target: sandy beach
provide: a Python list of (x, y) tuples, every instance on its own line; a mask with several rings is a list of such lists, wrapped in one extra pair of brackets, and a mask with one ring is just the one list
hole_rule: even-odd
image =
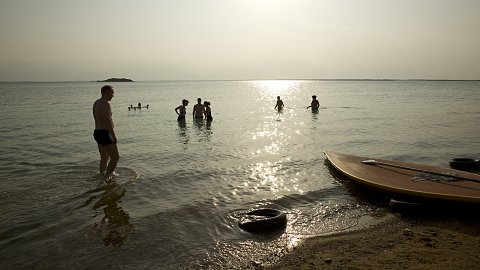
[(458, 214), (455, 210), (425, 209), (417, 213), (407, 214), (395, 213), (384, 221), (361, 230), (341, 233), (329, 236), (321, 236), (307, 239), (303, 244), (284, 256), (277, 262), (269, 264), (264, 264), (258, 269), (437, 269), (477, 269), (480, 262), (480, 232), (478, 211)]

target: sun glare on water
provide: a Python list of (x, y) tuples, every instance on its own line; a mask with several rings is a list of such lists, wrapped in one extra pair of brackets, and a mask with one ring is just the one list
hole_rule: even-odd
[(267, 80), (263, 81), (254, 81), (252, 82), (255, 88), (256, 88), (260, 90), (262, 95), (270, 97), (275, 96), (288, 96), (297, 88), (300, 83), (299, 81), (289, 80)]

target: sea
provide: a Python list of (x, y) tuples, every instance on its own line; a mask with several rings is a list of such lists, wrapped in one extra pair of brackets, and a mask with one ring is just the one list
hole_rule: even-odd
[[(340, 176), (325, 159), (324, 150), (347, 154), (449, 167), (448, 160), (457, 157), (480, 158), (480, 81), (366, 80), (256, 80), (251, 81), (147, 81), (109, 83), (116, 89), (111, 104), (120, 157), (114, 180), (106, 184), (98, 171), (99, 153), (92, 135), (94, 127), (92, 104), (100, 95), (101, 82), (38, 82), (0, 83), (0, 263), (0, 269), (253, 269), (265, 261), (280, 257), (294, 249), (309, 237), (327, 235), (358, 228), (382, 218), (390, 212), (384, 202)], [(238, 221), (246, 212), (260, 208), (275, 208), (287, 215), (287, 227), (262, 234), (250, 233), (239, 228)], [(211, 103), (213, 121), (193, 120), (192, 109), (198, 98)], [(186, 122), (178, 122), (175, 109), (183, 99), (189, 99)], [(322, 106), (317, 113), (307, 109), (314, 94)], [(280, 113), (275, 108), (277, 95), (283, 100), (285, 107)], [(128, 109), (140, 103), (142, 109)]]

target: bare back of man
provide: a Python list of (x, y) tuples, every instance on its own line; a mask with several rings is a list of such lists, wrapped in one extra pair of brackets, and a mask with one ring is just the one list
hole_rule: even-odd
[(111, 108), (109, 102), (114, 97), (114, 92), (113, 87), (107, 85), (102, 87), (102, 96), (100, 99), (96, 100), (93, 106), (93, 114), (95, 122), (94, 138), (97, 143), (100, 156), (100, 161), (99, 168), (101, 173), (105, 173), (105, 178), (107, 181), (111, 179), (119, 159), (119, 155), (117, 147), (117, 139), (114, 130)]

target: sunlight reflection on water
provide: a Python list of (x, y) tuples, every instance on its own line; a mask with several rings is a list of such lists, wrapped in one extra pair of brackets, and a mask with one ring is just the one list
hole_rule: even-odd
[(252, 86), (260, 93), (260, 98), (264, 100), (269, 99), (273, 97), (279, 96), (287, 98), (287, 99), (292, 95), (298, 90), (298, 86), (303, 82), (301, 81), (285, 80), (266, 80), (264, 81), (252, 81)]
[[(335, 178), (325, 161), (323, 150), (393, 159), (448, 165), (448, 157), (463, 155), (478, 157), (479, 135), (479, 109), (479, 82), (246, 81), (179, 81), (175, 82), (140, 82), (116, 85), (116, 96), (111, 102), (116, 131), (119, 138), (120, 168), (127, 167), (138, 173), (139, 179), (126, 187), (124, 196), (120, 188), (105, 196), (117, 204), (107, 207), (103, 199), (97, 211), (88, 206), (63, 215), (63, 210), (74, 209), (88, 197), (76, 196), (91, 189), (90, 175), (71, 173), (55, 165), (80, 166), (97, 170), (98, 152), (92, 137), (93, 121), (91, 114), (91, 103), (99, 97), (100, 83), (43, 83), (0, 85), (2, 114), (0, 160), (2, 180), (0, 202), (4, 205), (1, 225), (15, 241), (4, 241), (0, 247), (7, 253), (0, 260), (8, 266), (23, 262), (22, 269), (41, 261), (39, 255), (53, 260), (48, 266), (58, 261), (69, 267), (85, 261), (100, 268), (149, 266), (153, 258), (162, 258), (157, 267), (164, 269), (179, 269), (179, 266), (206, 255), (223, 263), (225, 259), (243, 258), (247, 261), (283, 249), (286, 243), (295, 247), (295, 239), (345, 229), (356, 225), (359, 218), (375, 210), (355, 194), (350, 194), (344, 185)], [(255, 207), (276, 207), (285, 211), (288, 217), (286, 232), (278, 238), (259, 239), (238, 229), (233, 212)], [(213, 122), (193, 121), (191, 104), (185, 123), (178, 123), (174, 109), (184, 97), (193, 100), (199, 97), (212, 102)], [(113, 253), (101, 241), (111, 230), (123, 245)], [(316, 114), (307, 109), (313, 94), (318, 95), (321, 107)], [(148, 110), (128, 112), (127, 107), (138, 102), (151, 105)], [(281, 96), (286, 108), (280, 113), (275, 110), (276, 96)], [(76, 241), (77, 258), (68, 257), (72, 240)], [(88, 239), (79, 238), (78, 227), (87, 233), (93, 231)], [(91, 206), (102, 197), (95, 191), (96, 200), (89, 201)], [(59, 249), (36, 249), (39, 244)], [(233, 255), (224, 257), (224, 245)], [(212, 250), (217, 244), (219, 248), (218, 257)], [(127, 222), (134, 226), (135, 230), (129, 230)], [(42, 237), (42, 241), (31, 241), (36, 237)], [(159, 243), (163, 245), (158, 249), (151, 249)], [(100, 230), (91, 230), (96, 223)]]

